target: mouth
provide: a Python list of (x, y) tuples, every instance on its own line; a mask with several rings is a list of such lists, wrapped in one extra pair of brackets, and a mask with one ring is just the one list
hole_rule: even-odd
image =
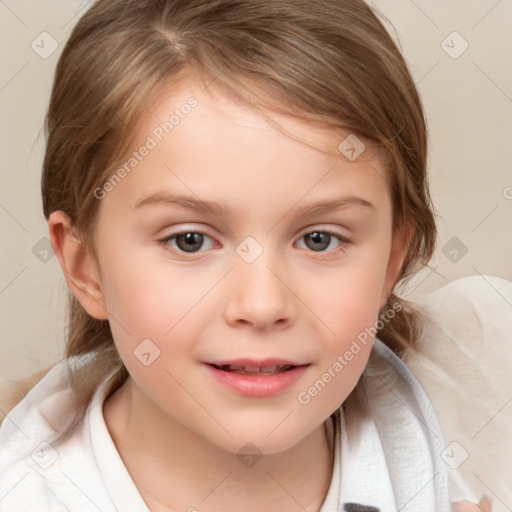
[(288, 371), (289, 371), (297, 367), (296, 365), (287, 364), (283, 365), (260, 366), (242, 365), (237, 365), (225, 364), (225, 365), (209, 364), (219, 370), (227, 372), (232, 372), (245, 375), (252, 375), (256, 376), (263, 375), (274, 375)]
[(302, 363), (295, 361), (278, 358), (252, 359), (253, 358), (237, 358), (239, 359), (210, 361), (205, 363), (219, 370), (227, 372), (231, 372), (248, 375), (273, 375), (292, 370), (295, 368), (309, 365), (309, 363)]
[(209, 362), (205, 364), (209, 369), (214, 379), (224, 387), (239, 395), (263, 398), (277, 395), (292, 387), (301, 379), (310, 363), (302, 364), (298, 362), (279, 359), (254, 360), (244, 359)]

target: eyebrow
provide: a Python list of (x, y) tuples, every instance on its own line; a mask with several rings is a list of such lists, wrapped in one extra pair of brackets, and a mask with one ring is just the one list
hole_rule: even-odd
[[(136, 204), (135, 209), (143, 208), (154, 205), (164, 205), (178, 207), (193, 210), (200, 213), (212, 213), (227, 216), (233, 215), (234, 212), (232, 208), (214, 201), (202, 200), (187, 196), (164, 193), (155, 193), (141, 200)], [(307, 205), (299, 210), (302, 215), (316, 215), (346, 208), (352, 206), (359, 206), (374, 210), (375, 206), (367, 200), (357, 196), (351, 195)], [(297, 205), (297, 204), (290, 209), (290, 213)]]
[(184, 208), (196, 211), (200, 213), (219, 213), (228, 216), (233, 214), (233, 210), (230, 208), (214, 201), (202, 200), (191, 197), (158, 192), (143, 199), (136, 204), (135, 209), (141, 208), (154, 205), (164, 205)]

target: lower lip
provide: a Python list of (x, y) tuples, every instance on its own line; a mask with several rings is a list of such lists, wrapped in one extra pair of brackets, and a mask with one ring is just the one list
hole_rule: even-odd
[(253, 397), (267, 397), (276, 395), (282, 392), (296, 383), (305, 372), (307, 365), (296, 367), (287, 371), (272, 375), (250, 375), (233, 372), (224, 371), (210, 365), (206, 365), (216, 380), (241, 395)]

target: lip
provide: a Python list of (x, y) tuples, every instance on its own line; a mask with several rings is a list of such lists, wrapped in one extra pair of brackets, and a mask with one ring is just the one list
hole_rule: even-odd
[[(245, 359), (239, 359), (231, 361), (224, 361), (212, 363), (205, 363), (206, 367), (215, 380), (237, 394), (242, 396), (263, 398), (277, 395), (283, 392), (295, 384), (302, 376), (305, 372), (309, 364), (301, 365), (294, 365), (293, 363), (279, 359), (269, 359), (256, 361)], [(274, 366), (290, 365), (295, 367), (276, 374), (268, 375), (251, 375), (225, 371), (215, 367), (214, 364), (219, 366), (226, 365), (252, 366), (262, 368)]]

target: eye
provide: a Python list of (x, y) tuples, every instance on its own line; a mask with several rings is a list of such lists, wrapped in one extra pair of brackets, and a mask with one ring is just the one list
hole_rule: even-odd
[(179, 252), (190, 253), (198, 253), (202, 247), (203, 249), (206, 241), (207, 249), (211, 249), (216, 243), (208, 236), (204, 233), (192, 231), (186, 231), (188, 232), (175, 233), (161, 240), (159, 242), (170, 247)]
[(317, 231), (313, 231), (302, 236), (300, 240), (304, 240), (305, 247), (315, 252), (325, 252), (328, 250), (332, 250), (336, 251), (336, 249), (342, 248), (349, 243), (349, 240), (344, 237), (329, 232)]

